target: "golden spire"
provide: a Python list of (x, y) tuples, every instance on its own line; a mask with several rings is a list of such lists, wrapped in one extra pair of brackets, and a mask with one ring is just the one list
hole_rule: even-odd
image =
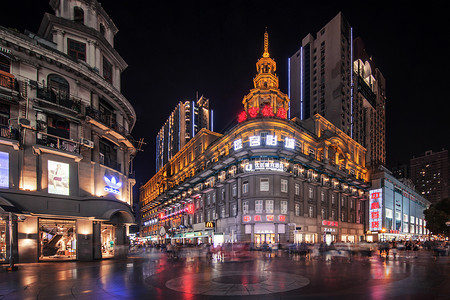
[(264, 58), (268, 58), (269, 57), (268, 46), (268, 39), (267, 26), (264, 34), (264, 51), (263, 56)]

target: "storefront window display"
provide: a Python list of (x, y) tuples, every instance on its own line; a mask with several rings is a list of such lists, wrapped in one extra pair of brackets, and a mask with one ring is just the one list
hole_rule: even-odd
[(6, 259), (6, 222), (0, 220), (0, 262), (4, 262)]
[(76, 259), (76, 224), (74, 220), (41, 219), (39, 219), (40, 260), (72, 260)]
[(276, 240), (275, 239), (275, 234), (273, 233), (267, 233), (265, 234), (255, 234), (255, 246), (258, 247), (262, 246), (264, 244), (275, 244)]
[(102, 258), (114, 257), (114, 253), (115, 239), (114, 240), (115, 235), (115, 231), (113, 225), (102, 225), (101, 230), (102, 255)]

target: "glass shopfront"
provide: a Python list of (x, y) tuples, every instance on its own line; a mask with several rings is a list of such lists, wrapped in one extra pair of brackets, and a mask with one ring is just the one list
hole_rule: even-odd
[(76, 224), (75, 220), (42, 219), (39, 219), (39, 235), (40, 253), (39, 260), (76, 260)]
[(105, 258), (114, 257), (115, 236), (115, 229), (113, 225), (107, 225), (103, 224), (101, 227), (101, 233), (102, 253), (102, 258)]
[(255, 246), (258, 247), (262, 246), (264, 244), (275, 244), (276, 241), (274, 233), (264, 233), (262, 234), (255, 234)]
[(2, 262), (6, 261), (6, 222), (1, 220), (0, 221), (0, 262)]

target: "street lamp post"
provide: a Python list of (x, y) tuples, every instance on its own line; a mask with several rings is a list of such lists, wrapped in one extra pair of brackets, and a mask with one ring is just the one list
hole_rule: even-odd
[(385, 235), (386, 229), (384, 228), (383, 227), (381, 231), (382, 233), (382, 241), (385, 241)]

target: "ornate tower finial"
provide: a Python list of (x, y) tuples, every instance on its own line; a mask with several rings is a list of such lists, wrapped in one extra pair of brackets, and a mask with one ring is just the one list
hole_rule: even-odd
[(264, 51), (263, 56), (264, 58), (268, 58), (269, 57), (268, 46), (268, 36), (267, 27), (265, 28), (264, 41)]

